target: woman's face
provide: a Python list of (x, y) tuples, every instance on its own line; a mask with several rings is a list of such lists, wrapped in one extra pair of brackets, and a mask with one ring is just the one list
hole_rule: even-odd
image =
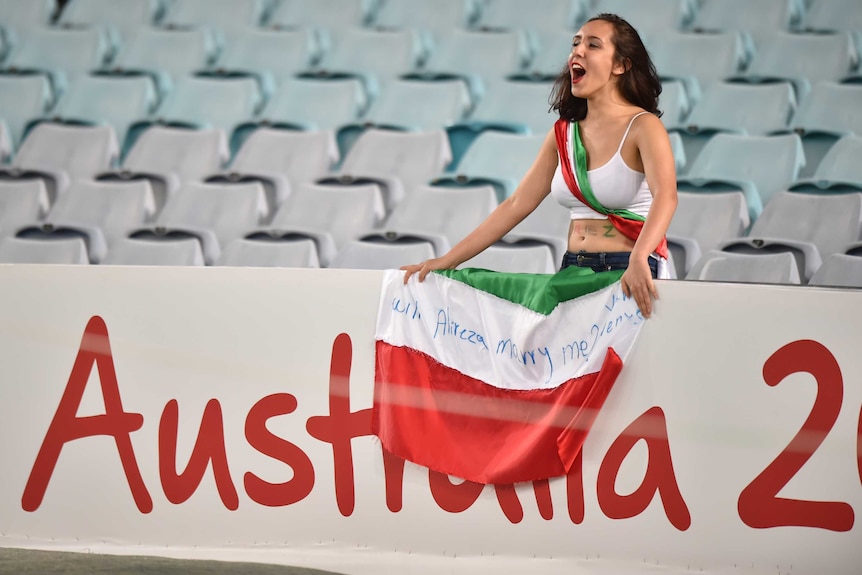
[(571, 79), (571, 89), (574, 96), (582, 98), (586, 98), (614, 85), (616, 77), (625, 71), (624, 67), (615, 61), (615, 47), (613, 42), (614, 28), (612, 24), (603, 20), (588, 21), (577, 33), (573, 39), (572, 50), (568, 59), (568, 63)]

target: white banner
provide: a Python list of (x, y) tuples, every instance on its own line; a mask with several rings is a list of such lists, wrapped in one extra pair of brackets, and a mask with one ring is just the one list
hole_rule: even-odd
[(669, 572), (858, 574), (862, 569), (862, 339), (862, 291), (660, 282), (660, 299), (584, 448), (582, 467), (568, 478), (513, 487), (464, 484), (384, 456), (371, 431), (374, 333), (382, 273), (361, 271), (20, 266), (0, 267), (0, 545), (295, 563), (360, 575), (396, 568), (402, 573), (452, 572), (545, 573)]

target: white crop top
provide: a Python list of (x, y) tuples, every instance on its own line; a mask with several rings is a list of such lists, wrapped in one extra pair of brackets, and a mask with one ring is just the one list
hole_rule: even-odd
[[(632, 118), (623, 136), (616, 152), (606, 164), (587, 172), (591, 188), (596, 199), (607, 209), (625, 209), (646, 217), (652, 203), (652, 196), (644, 173), (631, 169), (624, 161), (621, 155), (623, 145), (635, 118), (649, 112), (641, 112)], [(571, 219), (602, 219), (606, 217), (581, 202), (573, 195), (565, 181), (559, 164), (551, 182), (551, 193), (560, 204), (569, 209)], [(574, 165), (574, 152), (570, 149), (568, 155), (573, 163), (572, 170), (577, 180), (577, 171)]]

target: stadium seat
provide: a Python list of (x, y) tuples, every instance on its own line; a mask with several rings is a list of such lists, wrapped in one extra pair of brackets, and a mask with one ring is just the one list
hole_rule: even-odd
[(697, 0), (598, 0), (594, 4), (593, 13), (609, 13), (616, 14), (627, 20), (639, 33), (646, 42), (652, 37), (686, 29), (690, 24), (698, 8)]
[(478, 268), (492, 270), (500, 272), (515, 273), (551, 274), (556, 272), (559, 266), (554, 261), (550, 247), (543, 243), (531, 244), (526, 243), (514, 244), (498, 243), (490, 247), (459, 266), (460, 269), (467, 268)]
[(713, 136), (706, 144), (684, 177), (678, 179), (679, 191), (708, 192), (741, 190), (745, 196), (751, 220), (756, 220), (764, 206), (776, 192), (784, 190), (796, 179), (801, 168), (805, 161), (799, 136), (795, 134), (772, 136), (754, 136), (720, 133)]
[(829, 82), (819, 82), (814, 84), (812, 90), (802, 101), (791, 123), (792, 129), (801, 135), (806, 157), (806, 166), (800, 174), (800, 178), (807, 178), (813, 175), (827, 151), (842, 136), (850, 134), (862, 136), (862, 116), (858, 112), (862, 97), (862, 86)]
[(13, 236), (20, 227), (39, 221), (48, 210), (48, 195), (44, 182), (40, 179), (29, 179), (25, 180), (6, 181), (0, 180), (0, 237)]
[(521, 32), (477, 32), (453, 29), (444, 34), (440, 34), (436, 43), (422, 69), (421, 76), (429, 78), (462, 78), (469, 83), (472, 99), (477, 102), (485, 92), (490, 92), (498, 82), (502, 82), (507, 76), (526, 72), (532, 55), (530, 44), (526, 35)]
[(467, 120), (477, 133), (488, 127), (502, 127), (511, 131), (532, 134), (547, 134), (559, 115), (549, 111), (549, 99), (552, 89), (552, 83), (547, 81), (504, 81), (497, 85), (479, 101)]
[(291, 192), (292, 187), (324, 177), (338, 161), (338, 151), (333, 133), (329, 131), (306, 132), (268, 128), (259, 128), (250, 134), (234, 157), (230, 165), (224, 172), (208, 177), (206, 182), (219, 182), (260, 181), (265, 187), (268, 202), (274, 209), (278, 209)]
[(5, 121), (8, 131), (10, 149), (14, 152), (21, 144), (27, 125), (32, 121), (38, 118), (42, 118), (52, 105), (53, 101), (52, 92), (48, 78), (42, 75), (0, 75), (0, 117)]
[(141, 239), (127, 238), (119, 241), (111, 248), (103, 261), (101, 265), (191, 266), (204, 266), (204, 260), (200, 242), (194, 238), (185, 237), (179, 238), (164, 237), (160, 238)]
[(65, 4), (57, 19), (57, 24), (64, 27), (101, 27), (111, 29), (120, 35), (120, 39), (128, 39), (135, 35), (139, 29), (153, 24), (161, 9), (160, 0), (69, 0)]
[(529, 37), (532, 44), (534, 53), (526, 69), (521, 73), (524, 77), (536, 80), (552, 81), (565, 71), (568, 75), (567, 64), (567, 59), (572, 50), (572, 43), (575, 30), (537, 30), (530, 33)]
[(319, 57), (319, 46), (315, 35), (308, 30), (292, 30), (248, 28), (234, 31), (222, 50), (213, 68), (213, 72), (229, 75), (238, 73), (251, 74), (258, 78), (265, 91), (273, 89), (284, 80), (309, 69), (316, 63)]
[(472, 142), (455, 168), (453, 175), (440, 176), (434, 180), (435, 185), (457, 186), (490, 184), (495, 188), (499, 202), (513, 193), (518, 184), (534, 161), (547, 135), (519, 135), (489, 130), (482, 133)]
[(105, 31), (98, 29), (83, 29), (79, 30), (52, 28), (31, 28), (21, 33), (17, 44), (3, 64), (3, 69), (8, 72), (32, 71), (44, 74), (51, 79), (53, 89), (56, 94), (61, 94), (78, 78), (102, 67), (109, 56), (110, 42)]
[(59, 199), (40, 223), (31, 222), (31, 226), (19, 230), (20, 237), (53, 236), (57, 231), (72, 232), (85, 238), (88, 252), (91, 263), (99, 263), (111, 245), (134, 230), (141, 227), (153, 213), (153, 202), (152, 191), (148, 182), (144, 181), (117, 183), (79, 181), (71, 184), (68, 190)]
[(705, 252), (716, 249), (721, 241), (739, 237), (748, 229), (750, 223), (747, 205), (741, 192), (731, 192), (706, 194), (680, 191), (678, 195), (678, 204), (667, 233), (668, 246), (673, 256), (677, 277), (682, 278), (688, 274), (693, 266)]
[(358, 239), (377, 226), (384, 216), (383, 202), (379, 187), (372, 184), (347, 187), (316, 184), (304, 184), (297, 187), (276, 214), (269, 225), (255, 234), (276, 239), (308, 238), (314, 240), (317, 256), (322, 267), (328, 266), (342, 247), (349, 241)]
[(276, 6), (269, 18), (268, 25), (275, 27), (300, 29), (305, 28), (311, 28), (326, 31), (331, 35), (347, 29), (365, 26), (373, 19), (377, 0), (315, 0), (311, 2), (303, 0), (281, 0)]
[(439, 188), (428, 186), (419, 186), (403, 201), (395, 208), (386, 221), (378, 230), (361, 238), (366, 240), (374, 238), (391, 239), (402, 237), (423, 239), (431, 243), (437, 256), (441, 256), (479, 225), (497, 206), (496, 196), (492, 186), (481, 186), (461, 189)]
[(266, 267), (303, 268), (319, 268), (320, 266), (314, 241), (309, 239), (299, 239), (283, 240), (271, 238), (258, 238), (252, 239), (236, 239), (228, 244), (215, 264), (221, 266)]
[(481, 0), (386, 0), (380, 7), (376, 15), (375, 24), (378, 28), (389, 29), (413, 29), (423, 31), (434, 37), (444, 34), (453, 29), (469, 29), (474, 25), (482, 5)]
[(662, 82), (662, 91), (659, 97), (658, 107), (664, 113), (661, 117), (662, 122), (667, 130), (678, 130), (685, 129), (688, 125), (686, 121), (691, 110), (691, 105), (687, 93), (685, 84), (681, 81), (677, 80), (666, 80)]
[(89, 264), (88, 257), (84, 240), (80, 238), (47, 239), (29, 239), (8, 237), (0, 239), (0, 264)]
[(529, 31), (548, 30), (565, 34), (568, 30), (571, 36), (578, 25), (586, 19), (586, 3), (582, 0), (532, 0), (528, 3), (518, 0), (494, 0), (487, 3), (482, 10), (476, 26), (479, 30), (524, 30)]
[(756, 255), (732, 253), (716, 250), (712, 250), (704, 254), (686, 277), (687, 280), (773, 284), (800, 284), (800, 278), (796, 261), (793, 255), (788, 252)]
[(847, 33), (825, 34), (803, 34), (775, 33), (764, 37), (762, 43), (755, 52), (746, 71), (741, 77), (747, 80), (756, 82), (782, 80), (794, 82), (798, 94), (802, 97), (806, 96), (812, 83), (827, 81), (839, 81), (850, 75), (858, 60), (855, 47), (851, 37)]
[(284, 81), (266, 104), (255, 121), (240, 129), (253, 129), (259, 126), (287, 127), (304, 130), (333, 130), (338, 127), (358, 121), (366, 109), (367, 99), (362, 82), (355, 78), (333, 79), (301, 79), (295, 78)]
[(235, 29), (256, 27), (262, 25), (270, 0), (172, 0), (167, 3), (167, 8), (159, 23), (163, 26), (180, 28), (199, 27), (208, 27), (229, 37)]
[(709, 84), (737, 77), (748, 61), (748, 57), (744, 37), (734, 32), (725, 32), (712, 34), (674, 33), (659, 35), (651, 41), (649, 49), (652, 60), (662, 80), (679, 80), (685, 82), (689, 99), (696, 103), (699, 88), (705, 89)]
[(362, 124), (387, 128), (411, 130), (441, 130), (464, 119), (470, 108), (470, 96), (466, 86), (461, 80), (435, 81), (409, 80), (395, 80), (387, 86), (379, 97), (371, 106), (364, 117)]
[(357, 77), (361, 79), (372, 100), (378, 93), (385, 92), (392, 81), (401, 75), (415, 72), (424, 55), (424, 49), (421, 37), (414, 30), (390, 30), (346, 29), (331, 38), (327, 51), (311, 72), (303, 77)]
[(117, 53), (110, 68), (115, 74), (130, 74), (141, 73), (153, 76), (161, 98), (167, 94), (175, 81), (192, 73), (208, 67), (214, 60), (217, 48), (217, 42), (212, 32), (205, 28), (178, 30), (155, 28), (141, 28)]
[(263, 103), (259, 83), (252, 77), (224, 78), (196, 76), (188, 76), (178, 80), (174, 88), (165, 98), (153, 114), (153, 118), (136, 123), (132, 131), (142, 130), (157, 124), (198, 129), (205, 128), (222, 130), (229, 135), (240, 125), (254, 117)]
[(130, 237), (145, 237), (160, 236), (174, 232), (185, 233), (200, 240), (206, 265), (213, 265), (220, 255), (222, 247), (258, 228), (268, 213), (263, 186), (256, 182), (233, 184), (197, 183), (186, 185), (170, 198), (151, 225), (130, 234)]
[(46, 122), (38, 125), (31, 130), (21, 146), (9, 169), (1, 172), (0, 178), (29, 178), (38, 177), (44, 179), (49, 197), (52, 204), (65, 190), (72, 181), (93, 179), (99, 173), (112, 168), (118, 156), (118, 146), (113, 129), (108, 126), (66, 126)]
[(13, 45), (17, 41), (19, 34), (24, 33), (27, 29), (48, 26), (57, 6), (56, 0), (0, 0), (0, 29)]
[(155, 126), (144, 131), (122, 161), (119, 171), (107, 172), (98, 175), (97, 180), (124, 180), (145, 179), (149, 180), (153, 188), (156, 210), (160, 210), (167, 200), (179, 187), (182, 183), (202, 181), (205, 177), (220, 171), (228, 159), (227, 138), (222, 130), (190, 130)]
[(718, 249), (740, 253), (754, 253), (785, 251), (794, 254), (804, 281), (810, 279), (826, 257), (835, 253), (840, 253), (845, 246), (859, 239), (862, 228), (862, 192), (829, 195), (823, 194), (809, 194), (783, 191), (775, 194), (765, 206), (764, 210), (745, 238), (738, 238), (719, 243)]
[(704, 90), (699, 102), (694, 106), (686, 121), (686, 130), (680, 132), (685, 150), (687, 161), (693, 163), (701, 150), (712, 135), (719, 132), (754, 135), (768, 135), (787, 131), (788, 125), (796, 107), (796, 100), (792, 86), (786, 82), (758, 85), (753, 85), (722, 82), (711, 84)]
[(451, 160), (451, 152), (446, 134), (442, 130), (423, 132), (401, 132), (389, 130), (369, 129), (363, 133), (349, 151), (338, 171), (331, 176), (321, 179), (318, 183), (349, 185), (372, 183), (380, 185), (387, 212), (391, 211), (399, 202), (417, 186), (424, 184), (440, 173)]
[(539, 205), (535, 210), (503, 237), (502, 241), (511, 244), (523, 243), (529, 245), (538, 242), (548, 245), (552, 251), (552, 260), (559, 266), (567, 249), (570, 222), (571, 222), (569, 211), (561, 206), (550, 194)]
[(823, 32), (850, 32), (862, 30), (862, 12), (859, 8), (859, 3), (855, 0), (809, 0), (808, 9), (803, 21), (803, 28), (810, 31)]
[(756, 38), (763, 33), (794, 30), (800, 26), (804, 8), (804, 0), (702, 0), (694, 16), (691, 26), (695, 31), (744, 31)]
[(340, 250), (330, 267), (344, 269), (397, 269), (404, 265), (417, 263), (434, 257), (433, 249), (430, 243), (421, 240), (381, 241), (360, 241), (356, 240), (350, 242)]
[(842, 287), (862, 288), (862, 257), (843, 254), (833, 254), (826, 259), (811, 279), (808, 285), (815, 286)]
[(49, 115), (53, 122), (92, 125), (107, 124), (113, 128), (122, 152), (126, 150), (124, 145), (129, 129), (133, 123), (149, 116), (156, 104), (156, 92), (154, 82), (147, 76), (119, 77), (93, 75), (81, 77), (59, 101)]

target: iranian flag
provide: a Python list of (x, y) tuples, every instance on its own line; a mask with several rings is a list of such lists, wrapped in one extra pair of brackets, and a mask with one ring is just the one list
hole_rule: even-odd
[(474, 269), (430, 273), (422, 283), (412, 278), (405, 287), (402, 270), (385, 271), (376, 330), (375, 388), (372, 426), (384, 449), (404, 459), (456, 477), (485, 484), (504, 484), (544, 479), (567, 474), (578, 455), (591, 426), (617, 378), (644, 322), (634, 300), (623, 295), (619, 281), (622, 271), (596, 273), (587, 268), (570, 267), (554, 275), (510, 274)]

